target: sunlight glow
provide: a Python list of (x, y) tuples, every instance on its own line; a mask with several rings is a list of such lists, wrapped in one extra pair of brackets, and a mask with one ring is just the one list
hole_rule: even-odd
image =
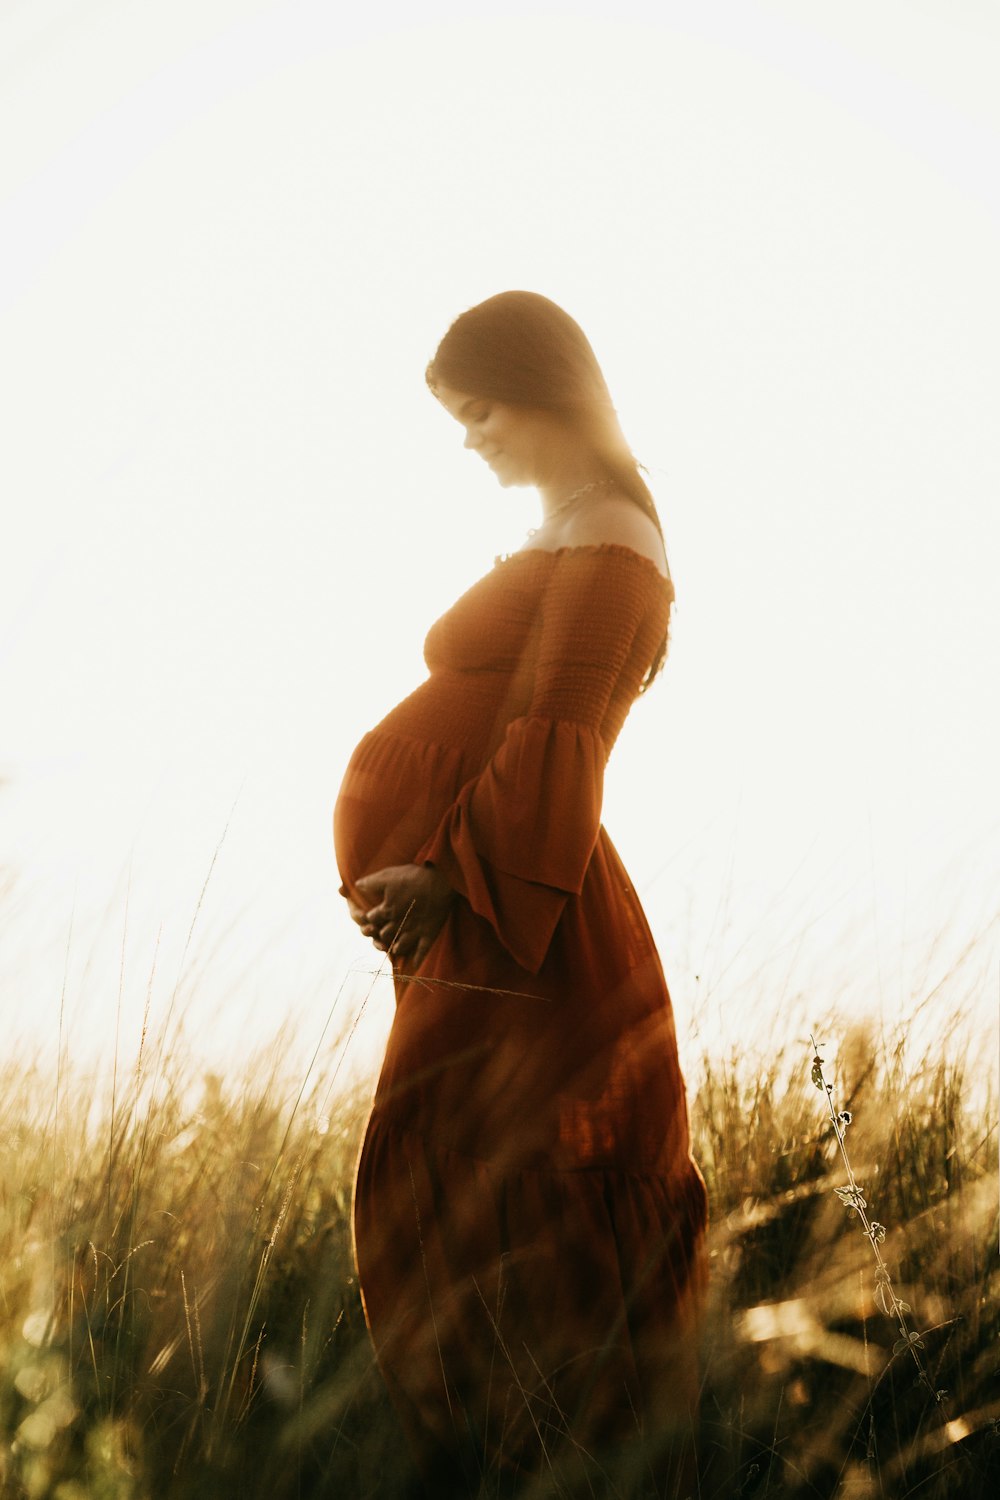
[[(107, 1056), (124, 964), (122, 1037), (137, 1043), (156, 945), (155, 1016), (175, 993), (207, 1055), (263, 1038), (300, 1013), (299, 1041), (315, 1040), (344, 972), (372, 961), (339, 909), (328, 818), (350, 748), (423, 674), (421, 639), (438, 614), (535, 520), (530, 494), (499, 491), (423, 388), (425, 361), (456, 312), (494, 290), (525, 285), (561, 301), (588, 332), (661, 507), (679, 601), (665, 676), (633, 713), (610, 769), (605, 819), (646, 903), (685, 1034), (728, 1047), (812, 1008), (907, 1016), (992, 921), (1000, 848), (998, 711), (989, 662), (1000, 632), (998, 469), (990, 381), (997, 345), (997, 98), (988, 66), (997, 17), (930, 5), (681, 4), (521, 8), (421, 6), (420, 18), (238, 0), (84, 10), (55, 0), (4, 7), (0, 185), (5, 531), (0, 567), (3, 858), (15, 881), (0, 946), (6, 1030)], [(392, 1010), (387, 988), (361, 976), (344, 1015), (372, 989), (358, 1046), (375, 1054)], [(946, 995), (945, 1015), (980, 986), (967, 966)]]

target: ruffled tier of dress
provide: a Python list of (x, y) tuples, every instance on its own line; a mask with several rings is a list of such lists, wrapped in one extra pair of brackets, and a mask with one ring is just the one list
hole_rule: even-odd
[(699, 1248), (705, 1209), (703, 1182), (693, 1165), (672, 1179), (605, 1168), (560, 1172), (541, 1167), (499, 1172), (493, 1163), (429, 1144), (376, 1111), (372, 1118), (357, 1188), (358, 1266), (369, 1318), (379, 1331), (382, 1367), (411, 1444), (430, 1472), (440, 1451), (462, 1452), (491, 1471), (532, 1469), (540, 1446), (554, 1453), (570, 1435), (585, 1433), (594, 1452), (602, 1452), (655, 1435), (659, 1443), (685, 1435), (697, 1402), (696, 1323), (705, 1283)]

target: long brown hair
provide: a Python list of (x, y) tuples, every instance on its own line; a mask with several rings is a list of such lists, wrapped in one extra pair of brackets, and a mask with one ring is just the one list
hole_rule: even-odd
[[(651, 493), (623, 433), (606, 382), (591, 345), (576, 321), (552, 300), (529, 291), (508, 291), (493, 296), (460, 314), (446, 332), (425, 372), (432, 393), (442, 386), (472, 396), (556, 412), (574, 427), (616, 484), (650, 517), (662, 538), (662, 526)], [(645, 691), (662, 666), (668, 645), (665, 635), (640, 690)]]

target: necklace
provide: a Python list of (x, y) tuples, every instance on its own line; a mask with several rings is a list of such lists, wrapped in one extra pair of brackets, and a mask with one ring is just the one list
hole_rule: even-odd
[(542, 529), (586, 495), (600, 489), (616, 485), (617, 481), (613, 478), (608, 477), (582, 485), (563, 500), (545, 517), (541, 527), (529, 529), (526, 538), (531, 539)]

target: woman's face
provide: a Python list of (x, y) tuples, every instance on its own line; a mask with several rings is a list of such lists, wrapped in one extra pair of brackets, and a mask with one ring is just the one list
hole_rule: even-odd
[(435, 393), (443, 406), (466, 429), (465, 447), (477, 452), (489, 466), (502, 486), (535, 485), (545, 482), (564, 433), (564, 424), (553, 414), (542, 410), (508, 404), (488, 398), (473, 397), (446, 387), (438, 387)]

